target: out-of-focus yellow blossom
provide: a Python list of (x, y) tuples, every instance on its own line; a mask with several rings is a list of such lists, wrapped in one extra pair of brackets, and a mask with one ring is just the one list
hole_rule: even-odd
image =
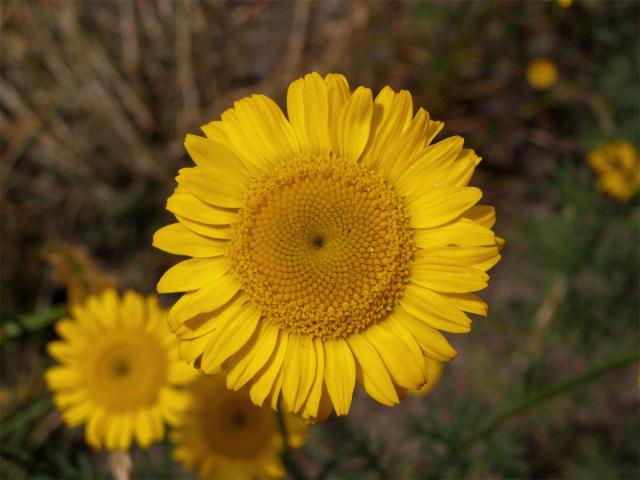
[(573, 3), (573, 0), (557, 0), (557, 2), (561, 7), (566, 9), (570, 7)]
[(598, 188), (620, 202), (626, 202), (640, 190), (640, 170), (637, 149), (630, 143), (626, 141), (615, 141), (606, 144), (589, 153), (587, 160), (592, 169), (599, 174)]
[(529, 85), (536, 90), (548, 89), (558, 81), (559, 75), (557, 67), (554, 62), (547, 58), (539, 57), (541, 58), (535, 58), (528, 63), (526, 75)]
[(122, 451), (129, 449), (134, 438), (140, 446), (145, 448), (164, 437), (164, 421), (172, 422), (187, 402), (187, 395), (178, 388), (191, 381), (198, 373), (178, 358), (178, 342), (170, 332), (166, 320), (166, 312), (160, 308), (155, 297), (144, 297), (133, 291), (127, 291), (121, 299), (113, 289), (108, 289), (98, 295), (87, 297), (85, 302), (71, 305), (71, 318), (60, 320), (55, 327), (62, 339), (48, 344), (48, 353), (60, 363), (46, 370), (45, 379), (54, 396), (54, 403), (61, 412), (65, 423), (71, 427), (86, 423), (85, 436), (91, 447)]
[[(267, 479), (284, 478), (285, 472), (280, 459), (284, 444), (275, 413), (268, 406), (258, 407), (252, 403), (247, 391), (232, 391), (226, 389), (224, 377), (219, 375), (209, 376), (203, 375), (191, 384), (188, 405), (179, 418), (176, 428), (170, 436), (175, 446), (174, 456), (186, 469), (196, 469), (201, 479)], [(286, 427), (288, 447), (299, 448), (306, 439), (307, 427), (300, 416), (284, 413), (283, 420)]]

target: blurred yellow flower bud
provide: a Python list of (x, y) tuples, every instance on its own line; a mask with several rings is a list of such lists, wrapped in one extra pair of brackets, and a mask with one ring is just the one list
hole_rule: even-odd
[(554, 62), (553, 62), (547, 58), (535, 58), (529, 62), (526, 73), (527, 77), (527, 80), (531, 87), (537, 90), (541, 90), (549, 88), (555, 84), (558, 80), (559, 75), (557, 67)]

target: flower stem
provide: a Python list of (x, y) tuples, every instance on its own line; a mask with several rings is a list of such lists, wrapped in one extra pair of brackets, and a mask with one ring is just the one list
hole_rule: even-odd
[(293, 479), (300, 479), (305, 478), (296, 462), (293, 461), (291, 454), (292, 451), (289, 444), (289, 440), (287, 428), (282, 409), (281, 407), (276, 413), (277, 421), (278, 425), (283, 441), (282, 461), (287, 471), (289, 477)]
[(546, 401), (562, 394), (574, 388), (597, 378), (611, 371), (628, 365), (636, 361), (640, 360), (640, 354), (634, 353), (614, 360), (586, 371), (566, 381), (540, 391), (514, 404), (488, 421), (485, 425), (454, 446), (454, 450), (458, 452), (468, 447), (477, 441), (491, 436), (500, 426), (514, 416), (532, 409)]

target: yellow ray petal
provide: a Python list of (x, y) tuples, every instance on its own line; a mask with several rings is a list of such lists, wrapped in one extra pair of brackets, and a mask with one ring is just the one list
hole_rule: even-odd
[(496, 219), (495, 210), (494, 206), (482, 205), (476, 205), (468, 210), (470, 211), (465, 212), (464, 217), (469, 219), (484, 227), (489, 229), (494, 227)]
[(350, 95), (350, 91), (347, 79), (343, 75), (337, 74), (328, 74), (325, 78), (327, 86), (329, 117), (328, 123), (331, 143), (335, 149), (338, 144), (338, 125), (341, 112), (344, 105), (347, 101)]
[(73, 428), (81, 424), (87, 420), (90, 416), (92, 412), (95, 407), (93, 403), (89, 402), (82, 402), (71, 406), (63, 411), (62, 414), (64, 420), (67, 425)]
[(462, 218), (443, 226), (429, 229), (417, 229), (414, 233), (414, 241), (417, 247), (426, 249), (429, 248), (446, 246), (450, 245), (463, 247), (484, 246), (494, 246), (496, 243), (494, 232), (489, 229), (478, 224), (466, 218)]
[(121, 312), (124, 324), (127, 325), (144, 325), (147, 316), (145, 298), (133, 291), (127, 290), (122, 297), (121, 308)]
[(256, 380), (252, 384), (250, 388), (250, 395), (254, 404), (261, 406), (268, 395), (272, 385), (281, 369), (282, 363), (286, 353), (289, 334), (285, 331), (280, 329), (277, 342), (273, 354), (265, 366), (258, 375)]
[(409, 350), (410, 354), (423, 372), (425, 367), (423, 353), (421, 348), (413, 334), (399, 321), (397, 317), (392, 315), (378, 324), (389, 331), (401, 340)]
[(261, 370), (272, 355), (276, 346), (279, 329), (269, 321), (262, 320), (251, 344), (244, 355), (231, 368), (227, 376), (227, 387), (234, 390), (240, 389)]
[(54, 403), (58, 409), (65, 409), (80, 403), (85, 403), (89, 402), (88, 393), (84, 390), (59, 390), (54, 396)]
[(334, 145), (336, 154), (341, 158), (353, 162), (357, 162), (368, 141), (371, 128), (371, 121), (373, 110), (373, 103), (371, 90), (363, 87), (358, 87), (349, 99), (341, 111), (338, 124), (337, 137), (337, 144)]
[(291, 407), (292, 411), (299, 411), (299, 410), (309, 394), (316, 372), (316, 354), (313, 342), (311, 336), (290, 334), (287, 349), (287, 354), (283, 366), (283, 383), (282, 392), (284, 401)]
[(480, 270), (475, 268), (461, 265), (447, 265), (424, 262), (414, 262), (411, 272), (411, 281), (419, 285), (438, 292), (459, 293), (467, 293), (481, 290), (487, 287), (488, 275)]
[(95, 303), (90, 304), (94, 311), (94, 315), (100, 318), (103, 325), (108, 326), (120, 325), (122, 322), (120, 299), (116, 291), (112, 288), (107, 288), (101, 295), (94, 297)]
[(214, 225), (198, 222), (176, 214), (176, 219), (183, 225), (194, 232), (200, 235), (211, 238), (224, 240), (228, 240), (232, 237), (233, 231), (229, 225)]
[(93, 448), (98, 449), (102, 448), (102, 443), (106, 433), (105, 430), (108, 415), (103, 408), (97, 406), (93, 411), (87, 423), (85, 431), (85, 436), (86, 440)]
[(498, 248), (494, 246), (466, 247), (445, 246), (419, 250), (415, 256), (414, 264), (423, 263), (431, 264), (452, 265), (471, 266), (482, 271), (486, 271), (496, 264), (500, 257)]
[(449, 171), (452, 164), (462, 149), (464, 141), (460, 136), (452, 136), (419, 151), (416, 156), (411, 166), (400, 173), (394, 183), (401, 195), (408, 195), (417, 191), (424, 192), (425, 188), (437, 186), (446, 176)]
[(455, 333), (462, 333), (470, 330), (471, 320), (460, 310), (435, 292), (412, 283), (409, 283), (405, 288), (403, 296), (400, 301), (400, 305), (409, 313), (433, 327), (445, 331)]
[(230, 172), (247, 180), (249, 173), (241, 159), (223, 145), (210, 139), (194, 135), (188, 134), (186, 136), (184, 144), (187, 151), (196, 164), (204, 168), (208, 168)]
[(464, 213), (471, 207), (481, 199), (482, 195), (481, 190), (475, 187), (446, 187), (431, 190), (422, 195), (413, 195), (407, 198), (407, 205), (409, 212), (409, 220), (412, 228), (432, 228), (443, 225), (455, 219)]
[(223, 362), (245, 345), (254, 333), (262, 314), (261, 309), (251, 303), (246, 303), (235, 318), (231, 321), (221, 326), (220, 330), (215, 331), (211, 336), (204, 353), (201, 365), (201, 369), (206, 373), (216, 373), (221, 367)]
[(325, 356), (325, 380), (328, 392), (335, 408), (336, 416), (347, 415), (349, 412), (356, 380), (356, 374), (355, 361), (352, 353), (344, 338), (337, 338), (328, 340), (324, 342)]
[(324, 383), (325, 356), (324, 353), (323, 342), (320, 338), (316, 337), (313, 340), (313, 345), (316, 357), (315, 362), (315, 376), (307, 398), (301, 407), (303, 417), (309, 419), (313, 419), (317, 417), (319, 412)]
[(205, 347), (208, 342), (208, 337), (202, 336), (196, 338), (190, 339), (181, 340), (179, 345), (178, 352), (180, 358), (190, 364), (194, 362), (203, 352)]
[(463, 311), (483, 316), (487, 316), (488, 310), (488, 306), (479, 296), (469, 293), (441, 293), (442, 296)]
[(379, 92), (374, 102), (374, 110), (372, 120), (372, 131), (369, 142), (362, 156), (361, 163), (371, 168), (378, 169), (385, 151), (410, 123), (413, 112), (413, 106), (410, 93), (404, 90), (397, 93), (387, 86)]
[(231, 172), (220, 169), (206, 168), (197, 167), (195, 168), (185, 168), (180, 170), (176, 180), (178, 183), (199, 199), (207, 203), (218, 207), (231, 208), (239, 208), (243, 206), (245, 197), (248, 191), (249, 182), (239, 176), (235, 175)]
[(429, 113), (421, 107), (417, 112), (411, 124), (405, 130), (399, 138), (397, 138), (393, 145), (385, 151), (384, 156), (381, 160), (380, 169), (383, 172), (393, 181), (405, 170), (411, 165), (416, 152), (420, 150), (425, 144), (425, 137), (430, 121)]
[(361, 334), (354, 334), (346, 338), (347, 342), (357, 362), (356, 374), (359, 381), (367, 393), (373, 398), (384, 405), (391, 406), (398, 404), (399, 400), (397, 393), (388, 371), (376, 350)]
[(170, 310), (168, 319), (170, 326), (179, 324), (199, 314), (207, 312), (212, 312), (226, 304), (240, 289), (241, 285), (234, 275), (227, 274), (217, 278), (214, 278), (204, 287), (196, 291), (186, 293), (178, 300)]
[(248, 300), (244, 294), (240, 293), (232, 298), (229, 302), (223, 305), (211, 312), (201, 313), (182, 322), (170, 316), (169, 319), (169, 326), (179, 339), (193, 339), (207, 334), (214, 329), (220, 328), (234, 317)]
[(69, 388), (73, 388), (82, 383), (82, 378), (77, 370), (68, 368), (69, 367), (54, 366), (45, 371), (45, 379), (47, 384), (51, 390), (57, 390)]
[(227, 136), (237, 151), (241, 152), (242, 156), (260, 169), (264, 171), (276, 164), (291, 158), (300, 151), (297, 139), (291, 126), (277, 105), (270, 99), (262, 95), (253, 95), (249, 98), (245, 98), (235, 103), (234, 108), (226, 111), (221, 116)]
[(194, 290), (204, 287), (211, 279), (218, 278), (227, 273), (231, 267), (229, 258), (225, 256), (205, 258), (194, 258), (183, 261), (175, 265), (165, 272), (157, 284), (157, 291), (160, 293), (166, 293), (187, 291)]
[(443, 362), (449, 362), (458, 355), (456, 351), (439, 331), (414, 317), (402, 308), (398, 308), (393, 314), (393, 318), (399, 323), (403, 325), (415, 338), (425, 355), (438, 361)]
[(116, 442), (118, 450), (127, 451), (131, 445), (133, 433), (133, 422), (134, 420), (132, 412), (126, 412), (120, 414), (119, 425), (117, 429), (117, 438)]
[(237, 210), (214, 207), (198, 199), (185, 188), (179, 186), (174, 193), (167, 201), (167, 210), (178, 216), (202, 223), (214, 225), (228, 225), (236, 222), (238, 217)]
[(69, 319), (65, 318), (57, 322), (54, 326), (56, 333), (61, 337), (71, 342), (82, 342), (84, 337), (83, 332), (78, 323)]
[(480, 157), (467, 157), (457, 160), (453, 164), (450, 170), (442, 182), (443, 185), (452, 186), (467, 186), (472, 177), (477, 165), (476, 160)]
[(153, 246), (161, 250), (174, 254), (195, 257), (212, 257), (222, 255), (226, 253), (228, 248), (228, 241), (209, 238), (197, 234), (187, 228), (179, 223), (174, 223), (161, 228), (154, 234), (153, 241)]
[(328, 121), (329, 117), (327, 83), (317, 73), (308, 74), (303, 78), (297, 80), (290, 85), (287, 96), (287, 107), (289, 119), (295, 131), (302, 152), (325, 157), (329, 154), (331, 147), (329, 136)]
[(75, 345), (67, 342), (55, 341), (47, 343), (47, 353), (55, 359), (64, 364), (72, 364), (77, 360), (78, 356), (82, 354)]
[(412, 353), (402, 340), (391, 331), (380, 324), (375, 324), (366, 329), (361, 335), (375, 348), (391, 376), (394, 382), (398, 385), (408, 389), (414, 389), (418, 388), (426, 382), (424, 366), (421, 355), (417, 360)]
[(289, 160), (300, 152), (300, 149), (296, 135), (291, 125), (284, 115), (282, 111), (276, 103), (268, 97), (264, 95), (252, 95), (250, 99), (246, 99), (237, 103), (246, 113), (249, 122), (251, 134), (256, 135), (261, 137), (262, 141), (260, 146), (266, 149), (271, 147), (274, 155), (273, 160), (277, 162)]
[(144, 408), (138, 410), (135, 415), (134, 422), (135, 437), (140, 447), (147, 448), (155, 439), (153, 436), (153, 428), (152, 424), (151, 413), (149, 409)]

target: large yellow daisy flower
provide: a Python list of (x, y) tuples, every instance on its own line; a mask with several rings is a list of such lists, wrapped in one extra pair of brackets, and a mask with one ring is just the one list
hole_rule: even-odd
[(179, 171), (178, 186), (166, 205), (179, 221), (157, 231), (153, 245), (170, 253), (193, 257), (170, 268), (158, 283), (158, 292), (186, 292), (169, 312), (170, 327), (181, 340), (180, 354), (208, 374), (226, 371), (228, 388), (249, 386), (251, 398), (257, 405), (279, 403), (311, 420), (327, 417), (333, 405), (338, 415), (348, 414), (356, 381), (373, 398), (386, 405), (396, 405), (407, 390), (419, 389), (428, 379), (425, 357), (448, 363), (457, 354), (440, 331), (462, 333), (470, 330), (471, 321), (465, 312), (486, 315), (487, 305), (471, 292), (487, 287), (486, 271), (499, 260), (499, 241), (491, 229), (496, 218), (492, 207), (476, 205), (483, 193), (467, 185), (480, 158), (456, 136), (430, 144), (444, 124), (432, 120), (423, 108), (414, 115), (411, 94), (385, 87), (374, 100), (370, 89), (359, 86), (353, 93), (342, 75), (330, 74), (323, 78), (314, 72), (290, 84), (287, 97), (288, 120), (270, 98), (258, 94), (238, 101), (217, 120), (202, 127), (206, 137), (187, 135), (185, 146), (197, 166)]
[(156, 297), (145, 298), (130, 290), (120, 299), (114, 290), (110, 289), (71, 307), (72, 318), (58, 321), (55, 328), (63, 340), (48, 343), (49, 354), (61, 363), (46, 370), (45, 378), (54, 395), (54, 401), (69, 426), (74, 427), (86, 422), (85, 436), (88, 443), (98, 449), (103, 447), (110, 450), (128, 450), (134, 436), (140, 446), (145, 447), (164, 437), (164, 421), (175, 421), (177, 413), (185, 406), (186, 395), (175, 387), (190, 381), (198, 372), (177, 357), (178, 342), (166, 325), (166, 313), (159, 308)]
[[(280, 458), (284, 445), (276, 417), (273, 411), (267, 407), (257, 407), (251, 401), (246, 391), (235, 392), (226, 389), (224, 378), (217, 376), (202, 376), (191, 384), (188, 405), (179, 417), (175, 430), (169, 436), (175, 446), (173, 457), (188, 469), (196, 469), (202, 479), (284, 478), (285, 474)], [(287, 433), (287, 440), (290, 447), (296, 448), (302, 445), (306, 437), (307, 428), (301, 418), (291, 414), (284, 414), (283, 419)]]

